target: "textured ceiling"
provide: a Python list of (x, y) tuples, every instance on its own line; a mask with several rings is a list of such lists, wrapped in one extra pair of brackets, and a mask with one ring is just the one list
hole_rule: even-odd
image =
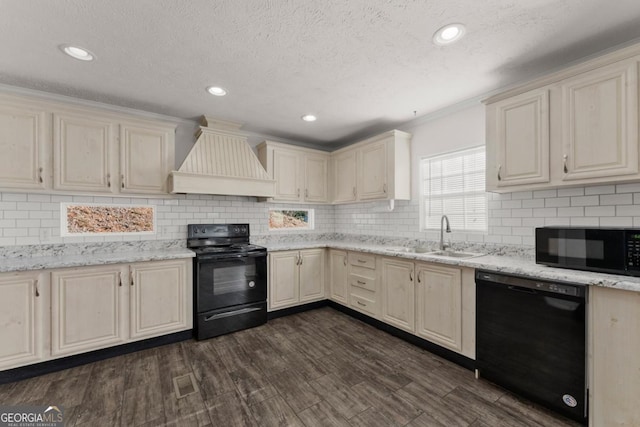
[[(244, 129), (301, 142), (332, 145), (391, 128), (419, 116), (425, 115), (459, 102), (526, 79), (598, 51), (640, 37), (640, 1), (631, 0), (361, 0), (0, 0), (0, 83), (24, 87), (185, 118), (195, 118), (203, 114), (244, 122)], [(438, 47), (431, 42), (433, 31), (450, 22), (461, 22), (467, 26), (467, 36), (454, 46)], [(96, 53), (97, 60), (87, 64), (64, 56), (57, 47), (65, 43), (81, 45)], [(204, 91), (208, 85), (221, 85), (230, 92), (226, 97), (213, 97)], [(320, 119), (311, 125), (300, 120), (300, 116), (311, 111)]]

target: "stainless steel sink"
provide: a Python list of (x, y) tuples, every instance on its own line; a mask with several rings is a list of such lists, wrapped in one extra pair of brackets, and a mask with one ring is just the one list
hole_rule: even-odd
[(392, 247), (388, 248), (385, 248), (386, 251), (404, 253), (426, 253), (430, 252), (431, 249), (424, 247)]
[(446, 251), (436, 251), (427, 253), (427, 255), (439, 256), (443, 257), (456, 258), (469, 258), (481, 256), (485, 254), (479, 253), (452, 251), (444, 250)]

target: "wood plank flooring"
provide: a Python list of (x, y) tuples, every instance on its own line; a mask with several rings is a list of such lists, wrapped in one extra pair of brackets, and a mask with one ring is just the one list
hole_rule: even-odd
[[(485, 381), (475, 379), (473, 373), (328, 307), (273, 320), (263, 326), (200, 342), (193, 340), (142, 351), (14, 383), (0, 385), (0, 403), (8, 405), (21, 404), (59, 405), (64, 407), (67, 426), (374, 426), (468, 426), (517, 427), (577, 425)], [(173, 377), (193, 373), (199, 390), (180, 399), (175, 396)]]

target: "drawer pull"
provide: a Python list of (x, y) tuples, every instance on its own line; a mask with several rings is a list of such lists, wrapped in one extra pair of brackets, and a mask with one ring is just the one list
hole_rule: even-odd
[(344, 266), (347, 266), (347, 259), (345, 256), (343, 260)]
[(410, 281), (413, 281), (413, 271), (411, 271), (410, 274)]
[(499, 165), (498, 168), (497, 177), (498, 181), (501, 181), (502, 177), (501, 179), (501, 165)]
[(39, 297), (40, 296), (38, 286), (38, 280), (35, 280), (35, 297)]
[(368, 261), (359, 259), (356, 261), (359, 263), (365, 263)]
[(42, 183), (43, 183), (43, 175), (42, 177), (43, 172), (43, 168), (41, 166), (39, 169), (39, 182)]
[(305, 189), (305, 198), (308, 198), (309, 196), (309, 194), (308, 189)]
[(365, 285), (366, 283), (366, 282), (358, 280), (357, 279), (357, 283), (360, 284)]
[(110, 174), (107, 174), (107, 184), (108, 188), (111, 188), (111, 178)]
[(383, 191), (386, 195), (387, 191), (387, 184), (385, 184), (387, 183), (383, 184)]
[(361, 302), (362, 301), (357, 301), (357, 304), (363, 306), (367, 307), (366, 306), (366, 304)]
[(565, 174), (568, 173), (568, 169), (567, 164), (568, 155), (564, 154), (566, 155), (563, 155), (563, 170)]

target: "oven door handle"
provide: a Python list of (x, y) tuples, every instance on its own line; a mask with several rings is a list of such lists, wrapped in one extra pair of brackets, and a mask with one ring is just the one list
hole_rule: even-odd
[(252, 258), (265, 257), (268, 255), (263, 252), (261, 253), (251, 253), (239, 254), (219, 255), (215, 255), (210, 257), (205, 255), (195, 258), (200, 262), (215, 261), (229, 259)]
[(214, 320), (228, 317), (262, 310), (262, 308), (245, 308), (241, 309), (217, 314), (206, 317), (204, 320), (206, 322)]

